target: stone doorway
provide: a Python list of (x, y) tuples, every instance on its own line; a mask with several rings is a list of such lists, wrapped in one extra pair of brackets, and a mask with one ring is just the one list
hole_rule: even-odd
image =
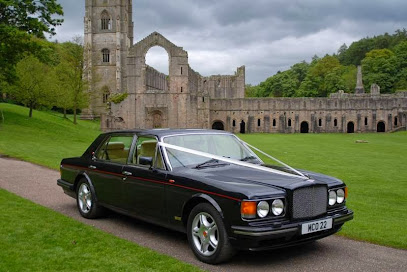
[(309, 126), (308, 122), (304, 121), (301, 123), (300, 129), (300, 133), (309, 133)]
[(222, 122), (220, 121), (215, 121), (212, 126), (212, 129), (219, 130), (224, 130), (224, 126)]
[(354, 133), (355, 132), (354, 127), (354, 123), (353, 122), (349, 122), (347, 125), (347, 133)]
[(383, 121), (379, 121), (381, 122), (378, 122), (377, 127), (377, 132), (381, 133), (386, 131), (385, 127), (385, 123)]
[(240, 124), (240, 132), (241, 134), (245, 134), (246, 131), (245, 122), (242, 120)]

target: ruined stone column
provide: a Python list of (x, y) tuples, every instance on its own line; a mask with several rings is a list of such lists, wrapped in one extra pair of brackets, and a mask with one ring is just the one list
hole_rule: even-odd
[(355, 90), (355, 94), (361, 94), (365, 93), (364, 87), (363, 84), (362, 73), (362, 69), (360, 65), (356, 68), (358, 69), (357, 74), (357, 82)]

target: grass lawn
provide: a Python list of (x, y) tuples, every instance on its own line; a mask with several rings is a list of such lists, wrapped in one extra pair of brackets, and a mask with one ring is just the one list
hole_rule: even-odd
[(116, 237), (36, 204), (0, 189), (0, 220), (1, 224), (0, 233), (0, 271), (200, 271), (199, 269), (175, 259), (158, 253), (133, 243)]
[(95, 122), (78, 120), (78, 125), (73, 125), (72, 118), (68, 119), (64, 119), (62, 114), (54, 112), (33, 111), (33, 118), (28, 118), (28, 108), (4, 103), (0, 103), (0, 109), (3, 113), (4, 117), (4, 122), (2, 123), (0, 112), (0, 153), (8, 155), (12, 157), (32, 162), (55, 169), (59, 169), (59, 164), (62, 158), (82, 155), (91, 142), (100, 134), (100, 123), (96, 121)]
[[(340, 234), (351, 238), (399, 248), (407, 249), (407, 218), (406, 214), (407, 208), (407, 131), (390, 134), (275, 134), (256, 134), (238, 135), (244, 140), (294, 167), (319, 172), (342, 179), (349, 187), (348, 205), (355, 213), (355, 218), (350, 222), (346, 223)], [(355, 143), (356, 140), (365, 140), (369, 143)]]

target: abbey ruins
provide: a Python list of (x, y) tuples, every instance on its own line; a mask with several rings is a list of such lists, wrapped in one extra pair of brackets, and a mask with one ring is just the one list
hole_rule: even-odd
[[(85, 29), (85, 75), (91, 84), (90, 89), (92, 96), (90, 106), (82, 112), (82, 119), (101, 118), (101, 128), (105, 131), (120, 129), (159, 128), (209, 128), (222, 129), (236, 133), (247, 133), (264, 132), (268, 133), (357, 132), (383, 132), (405, 127), (407, 120), (407, 92), (398, 92), (394, 94), (380, 94), (380, 88), (376, 85), (371, 86), (370, 93), (366, 93), (363, 87), (360, 70), (354, 94), (347, 94), (339, 91), (328, 98), (244, 98), (245, 80), (245, 66), (238, 67), (234, 75), (216, 75), (205, 77), (194, 71), (188, 64), (188, 53), (182, 48), (172, 43), (156, 31), (134, 45), (133, 43), (132, 0), (86, 0)], [(147, 52), (154, 46), (160, 46), (167, 51), (169, 58), (169, 75), (164, 74), (147, 65), (145, 60)], [(115, 97), (117, 103), (108, 103), (109, 99)]]

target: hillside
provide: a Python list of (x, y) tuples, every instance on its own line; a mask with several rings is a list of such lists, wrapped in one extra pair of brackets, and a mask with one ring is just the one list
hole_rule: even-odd
[[(10, 104), (0, 103), (0, 154), (3, 154), (49, 167), (50, 168), (59, 169), (59, 163), (62, 158), (73, 156), (80, 156), (100, 132), (100, 126), (98, 121), (83, 121), (79, 120), (78, 124), (74, 125), (71, 120), (63, 118), (61, 114), (50, 111), (34, 111), (33, 118), (28, 118), (28, 108)], [(2, 121), (2, 112), (4, 117)]]

